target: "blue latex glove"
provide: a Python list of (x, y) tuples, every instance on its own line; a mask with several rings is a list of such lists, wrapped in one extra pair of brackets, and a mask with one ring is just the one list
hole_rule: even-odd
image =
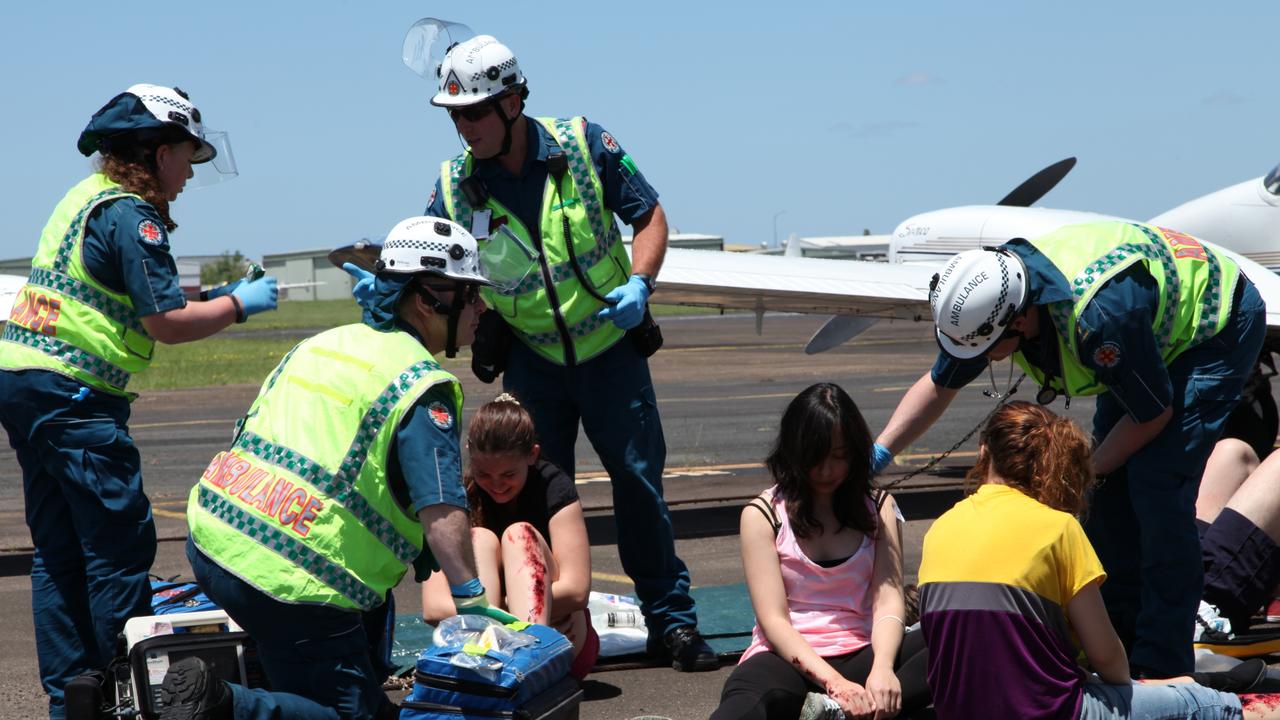
[(474, 578), (466, 583), (459, 585), (450, 585), (451, 594), (458, 614), (484, 615), (505, 624), (520, 621), (517, 617), (490, 605), (482, 585), (478, 578)]
[(872, 475), (878, 475), (889, 465), (893, 462), (894, 456), (892, 452), (887, 448), (875, 442), (872, 449), (871, 468)]
[(277, 279), (273, 276), (267, 276), (257, 280), (241, 283), (232, 293), (240, 302), (246, 317), (262, 312), (276, 309), (278, 300)]
[(348, 262), (341, 267), (357, 281), (352, 290), (352, 294), (360, 307), (367, 309), (370, 305), (373, 298), (375, 278), (374, 274)]
[(605, 296), (607, 302), (613, 303), (600, 311), (596, 316), (601, 319), (611, 320), (620, 329), (629, 330), (639, 325), (643, 318), (649, 296), (648, 288), (642, 279), (634, 275), (626, 283), (617, 287)]
[(224, 296), (233, 292), (238, 287), (246, 281), (240, 278), (239, 280), (216, 287), (210, 289), (201, 293), (201, 300), (212, 300)]

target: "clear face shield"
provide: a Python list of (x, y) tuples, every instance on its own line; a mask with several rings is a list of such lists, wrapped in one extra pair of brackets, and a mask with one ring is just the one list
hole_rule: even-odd
[(482, 272), (489, 281), (493, 283), (492, 291), (502, 296), (511, 296), (519, 293), (522, 285), (538, 268), (540, 257), (538, 251), (521, 240), (506, 226), (502, 225), (488, 238), (477, 241), (480, 248), (480, 261)]
[(194, 177), (187, 182), (186, 188), (195, 189), (212, 186), (233, 178), (239, 175), (229, 139), (228, 133), (220, 131), (204, 131), (204, 141), (213, 148), (215, 155), (211, 160), (193, 165)]
[(455, 44), (474, 37), (475, 33), (464, 24), (429, 17), (420, 19), (409, 28), (403, 43), (402, 58), (405, 65), (411, 70), (434, 84), (438, 82), (437, 72), (448, 50)]

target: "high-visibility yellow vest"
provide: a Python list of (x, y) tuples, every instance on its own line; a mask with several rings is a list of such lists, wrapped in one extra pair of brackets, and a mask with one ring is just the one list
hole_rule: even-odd
[(83, 245), (86, 223), (93, 210), (106, 202), (134, 196), (98, 172), (77, 184), (60, 201), (43, 230), (27, 284), (21, 289), (0, 340), (0, 369), (37, 369), (52, 370), (109, 393), (128, 396), (125, 390), (132, 374), (146, 369), (152, 358), (155, 343), (143, 327), (129, 296), (106, 288), (91, 276), (83, 262)]
[[(486, 288), (483, 295), (488, 306), (498, 311), (525, 344), (552, 362), (564, 365), (585, 361), (609, 349), (626, 334), (611, 322), (595, 317), (606, 306), (583, 287), (570, 262), (571, 255), (596, 292), (602, 296), (630, 279), (631, 266), (614, 219), (604, 203), (604, 188), (591, 157), (585, 131), (586, 119), (578, 117), (570, 119), (535, 118), (556, 139), (568, 162), (568, 170), (559, 184), (549, 172), (544, 189), (540, 217), (540, 272), (532, 272), (517, 288), (501, 293)], [(469, 150), (442, 165), (441, 174), (443, 201), (449, 217), (470, 230), (475, 208), (471, 207), (458, 184), (472, 173), (473, 159)], [(527, 247), (538, 247), (518, 217), (490, 196), (485, 205), (495, 217), (505, 216), (507, 225)], [(479, 240), (481, 263), (486, 263), (486, 250), (494, 240)], [(571, 238), (564, 238), (566, 218)]]
[[(1107, 389), (1081, 361), (1076, 329), (1079, 318), (1100, 287), (1128, 267), (1140, 262), (1157, 283), (1160, 300), (1152, 328), (1166, 366), (1188, 349), (1217, 334), (1229, 320), (1233, 293), (1240, 274), (1235, 261), (1210, 249), (1191, 236), (1169, 229), (1138, 223), (1110, 221), (1066, 226), (1031, 242), (1067, 279), (1073, 291), (1073, 299), (1045, 305), (1058, 331), (1059, 354), (1062, 360), (1062, 374), (1049, 384), (1056, 390), (1074, 396), (1097, 394)], [(1045, 384), (1045, 372), (1031, 365), (1019, 351), (1012, 358), (1039, 383)]]
[(276, 367), (240, 425), (231, 448), (215, 456), (190, 494), (187, 513), (192, 541), (213, 561), (265, 593), (284, 602), (321, 604), (362, 611), (379, 605), (424, 547), (423, 529), (411, 508), (400, 506), (387, 483), (387, 459), (402, 418), (430, 387), (446, 384), (454, 396), (453, 423), (462, 405), (462, 390), (455, 377), (440, 368), (419, 341), (405, 331), (379, 332), (360, 323), (332, 329), (298, 344)]

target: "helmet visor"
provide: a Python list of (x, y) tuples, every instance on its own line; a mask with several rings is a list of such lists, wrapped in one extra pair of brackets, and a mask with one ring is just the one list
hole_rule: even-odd
[(193, 188), (208, 187), (236, 177), (238, 173), (228, 134), (220, 131), (205, 131), (201, 148), (195, 157), (205, 157), (201, 160), (193, 160), (194, 177), (188, 182), (188, 187)]
[(510, 296), (523, 292), (522, 287), (539, 266), (540, 253), (517, 237), (506, 225), (501, 225), (488, 239), (478, 241), (482, 245), (481, 256), (481, 272), (492, 284), (494, 291), (501, 295)]
[(448, 50), (454, 45), (474, 36), (474, 32), (464, 24), (427, 17), (419, 20), (410, 27), (404, 39), (402, 57), (404, 64), (412, 71), (433, 83), (438, 81), (438, 70)]

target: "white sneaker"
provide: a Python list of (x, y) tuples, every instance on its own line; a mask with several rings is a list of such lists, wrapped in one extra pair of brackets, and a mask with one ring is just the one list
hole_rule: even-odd
[(826, 694), (810, 692), (806, 696), (798, 720), (845, 720), (845, 716), (840, 705)]
[(1202, 600), (1199, 605), (1193, 637), (1193, 641), (1220, 641), (1233, 638), (1230, 620), (1222, 616), (1216, 607)]

